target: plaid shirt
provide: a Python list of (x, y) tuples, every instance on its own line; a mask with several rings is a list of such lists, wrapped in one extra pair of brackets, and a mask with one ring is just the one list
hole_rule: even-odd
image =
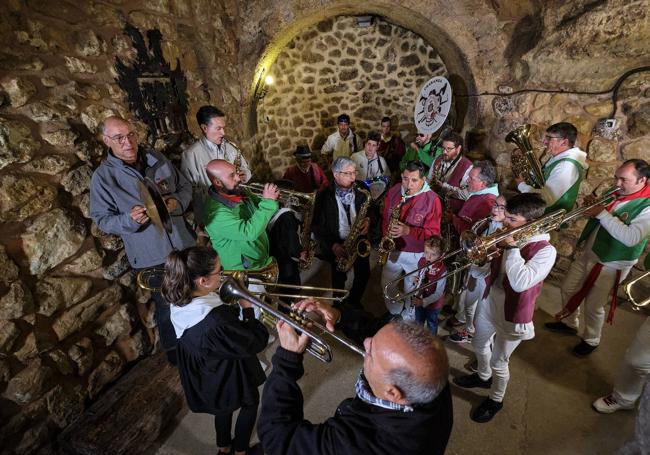
[(377, 398), (372, 392), (365, 377), (362, 370), (355, 385), (357, 396), (366, 403), (387, 409), (405, 412), (412, 412), (414, 407), (399, 404), (389, 401)]

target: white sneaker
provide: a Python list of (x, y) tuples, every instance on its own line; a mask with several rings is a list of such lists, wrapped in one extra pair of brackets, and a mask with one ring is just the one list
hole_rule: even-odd
[(624, 406), (617, 402), (612, 393), (608, 395), (600, 398), (593, 402), (592, 406), (598, 412), (606, 414), (613, 413), (619, 410), (630, 410), (634, 408), (634, 406)]

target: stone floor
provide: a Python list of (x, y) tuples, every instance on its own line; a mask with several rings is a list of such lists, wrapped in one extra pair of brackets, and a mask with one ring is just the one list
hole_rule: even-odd
[[(474, 454), (610, 454), (633, 434), (635, 411), (623, 411), (610, 415), (601, 415), (592, 410), (591, 403), (597, 397), (609, 392), (615, 377), (615, 369), (645, 316), (631, 311), (627, 304), (618, 309), (614, 326), (605, 326), (602, 345), (589, 358), (579, 359), (571, 354), (570, 349), (579, 341), (578, 337), (556, 335), (543, 329), (543, 325), (560, 306), (559, 290), (556, 283), (546, 282), (535, 313), (536, 338), (520, 345), (511, 358), (511, 377), (503, 409), (490, 423), (478, 424), (470, 420), (469, 413), (487, 394), (486, 390), (473, 391), (453, 387), (454, 405), (454, 427), (446, 453), (463, 455)], [(306, 355), (305, 374), (300, 383), (305, 397), (305, 417), (313, 422), (320, 422), (333, 414), (339, 401), (354, 394), (354, 384), (362, 362), (358, 354), (335, 345), (334, 361), (326, 365)], [(215, 454), (213, 417), (203, 414), (194, 414), (185, 410), (152, 453), (158, 455)], [(471, 354), (471, 345), (447, 343), (452, 376), (466, 374), (464, 366)], [(374, 268), (365, 298), (367, 306), (377, 312), (381, 310), (379, 283), (381, 270)], [(316, 284), (328, 278), (330, 269), (317, 262), (303, 280)], [(262, 357), (269, 364), (277, 342), (267, 349)], [(440, 335), (444, 337), (448, 332), (441, 330)]]

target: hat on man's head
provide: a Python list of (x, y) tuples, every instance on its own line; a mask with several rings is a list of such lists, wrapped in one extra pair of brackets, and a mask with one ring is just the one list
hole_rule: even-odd
[(349, 124), (350, 123), (350, 119), (349, 115), (345, 114), (340, 114), (337, 119), (337, 123), (345, 123)]
[(308, 145), (298, 145), (294, 153), (294, 156), (298, 158), (311, 158), (312, 154), (312, 153)]

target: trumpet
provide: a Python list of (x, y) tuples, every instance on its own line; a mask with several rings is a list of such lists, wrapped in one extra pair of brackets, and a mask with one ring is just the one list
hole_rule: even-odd
[[(277, 283), (277, 280), (279, 272), (277, 263), (274, 258), (268, 265), (258, 269), (232, 270), (234, 269), (223, 270), (223, 275), (230, 276), (243, 285), (254, 284), (260, 285), (271, 288), (298, 289), (306, 291), (311, 291), (324, 293), (332, 293), (332, 296), (322, 295), (317, 296), (305, 294), (298, 295), (286, 293), (274, 292), (266, 292), (263, 294), (270, 297), (285, 298), (303, 299), (316, 297), (321, 300), (342, 301), (350, 294), (348, 290), (342, 289)], [(160, 290), (162, 279), (166, 269), (160, 267), (154, 267), (139, 271), (136, 276), (136, 281), (139, 287), (143, 289), (155, 292)]]
[[(281, 320), (296, 330), (305, 334), (309, 337), (309, 342), (306, 348), (307, 352), (323, 362), (329, 363), (332, 359), (332, 352), (331, 347), (320, 337), (324, 334), (327, 334), (354, 352), (365, 357), (365, 353), (361, 348), (344, 337), (328, 331), (324, 326), (302, 315), (292, 311), (287, 304), (278, 303), (291, 311), (288, 316), (277, 310), (246, 290), (232, 277), (228, 277), (222, 283), (219, 289), (219, 295), (224, 302), (235, 302), (239, 300), (245, 300), (256, 306), (260, 309), (261, 313), (259, 320), (267, 326), (274, 329), (278, 321)], [(317, 328), (321, 332), (317, 334), (307, 325)]]
[[(312, 206), (315, 198), (315, 193), (304, 193), (302, 192), (284, 189), (279, 189), (279, 202), (285, 205), (298, 206), (303, 207), (306, 203)], [(253, 194), (261, 197), (264, 189), (264, 183), (253, 182), (251, 183), (239, 183), (239, 187), (247, 190)]]
[(648, 296), (643, 300), (638, 300), (633, 294), (633, 288), (638, 287), (637, 283), (650, 275), (650, 271), (646, 271), (645, 273), (634, 279), (630, 281), (625, 284), (624, 289), (626, 295), (628, 299), (632, 304), (632, 310), (638, 311), (647, 306), (650, 305), (650, 296)]

